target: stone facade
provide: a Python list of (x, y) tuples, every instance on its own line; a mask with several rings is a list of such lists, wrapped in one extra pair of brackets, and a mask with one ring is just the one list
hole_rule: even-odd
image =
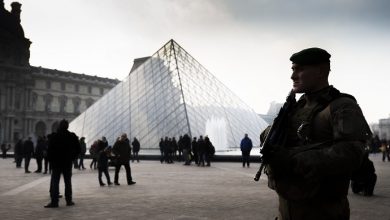
[(11, 13), (5, 10), (3, 0), (0, 3), (0, 143), (12, 143), (21, 138), (25, 138), (29, 136), (35, 137), (48, 134), (56, 130), (60, 119), (72, 120), (117, 84), (118, 80), (67, 72), (39, 67), (30, 66), (29, 61), (30, 54), (29, 47), (31, 43), (29, 39), (25, 38), (23, 30), (20, 24), (20, 3), (11, 3), (12, 9)]
[(381, 140), (390, 140), (390, 118), (385, 118), (387, 119), (381, 119), (379, 120), (378, 129), (378, 135)]

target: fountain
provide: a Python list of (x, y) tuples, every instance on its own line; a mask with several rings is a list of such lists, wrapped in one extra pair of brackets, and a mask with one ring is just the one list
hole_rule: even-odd
[(227, 129), (227, 124), (225, 118), (221, 117), (220, 118), (214, 117), (212, 117), (206, 121), (206, 124), (205, 133), (213, 144), (215, 148), (216, 151), (226, 151), (228, 150)]

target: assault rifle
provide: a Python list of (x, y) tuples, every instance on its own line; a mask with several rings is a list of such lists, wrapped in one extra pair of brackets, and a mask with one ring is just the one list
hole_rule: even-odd
[(283, 147), (285, 143), (287, 132), (286, 134), (287, 129), (286, 129), (288, 117), (288, 114), (291, 110), (293, 106), (296, 102), (295, 97), (295, 91), (291, 90), (285, 102), (281, 108), (277, 116), (274, 120), (269, 131), (264, 140), (261, 144), (261, 165), (259, 169), (254, 178), (255, 181), (259, 181), (260, 177), (265, 165), (269, 164), (270, 160), (274, 153), (279, 149), (275, 149), (275, 146)]

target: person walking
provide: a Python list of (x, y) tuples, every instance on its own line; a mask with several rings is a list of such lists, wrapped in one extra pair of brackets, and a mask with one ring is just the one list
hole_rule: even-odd
[(102, 141), (99, 141), (98, 148), (98, 160), (97, 164), (98, 170), (98, 178), (100, 186), (105, 186), (105, 184), (102, 180), (102, 176), (103, 172), (106, 178), (108, 186), (112, 185), (112, 182), (111, 182), (109, 173), (108, 168), (108, 159), (110, 151), (109, 147)]
[(241, 140), (240, 147), (242, 154), (242, 162), (243, 167), (245, 167), (245, 163), (249, 169), (250, 163), (250, 153), (253, 147), (251, 139), (248, 136), (248, 134), (245, 134), (244, 138)]
[(48, 156), (52, 170), (51, 177), (50, 188), (50, 192), (51, 202), (44, 206), (46, 208), (55, 208), (59, 206), (58, 202), (59, 196), (59, 182), (62, 173), (64, 179), (65, 187), (65, 198), (67, 206), (71, 206), (75, 205), (72, 198), (72, 167), (74, 159), (79, 155), (80, 151), (80, 145), (78, 137), (72, 132), (68, 131), (69, 122), (65, 120), (61, 120), (58, 128), (57, 132), (50, 135), (48, 147)]
[[(354, 96), (342, 93), (329, 84), (328, 79), (330, 71), (330, 53), (320, 48), (308, 48), (292, 55), (290, 59), (292, 63), (292, 90), (285, 104), (281, 109), (284, 114), (279, 114), (275, 120), (285, 122), (284, 126), (274, 127), (265, 130), (279, 133), (270, 133), (270, 138), (278, 136), (278, 142), (269, 142), (267, 131), (263, 132), (261, 136), (263, 158), (269, 158), (263, 161), (268, 178), (268, 186), (277, 192), (279, 199), (279, 219), (288, 220), (292, 219), (307, 220), (346, 220), (350, 218), (349, 202), (347, 197), (351, 175), (360, 167), (363, 160), (365, 144), (372, 134), (361, 110)], [(299, 100), (295, 101), (295, 93), (304, 93)], [(272, 149), (271, 153), (263, 149)]]
[(85, 137), (81, 137), (79, 141), (80, 143), (80, 151), (79, 160), (79, 164), (78, 166), (80, 170), (84, 170), (86, 169), (84, 165), (84, 160), (86, 152), (86, 148)]
[(114, 184), (116, 185), (120, 185), (119, 182), (119, 172), (122, 165), (124, 166), (126, 171), (127, 183), (128, 185), (132, 185), (136, 183), (132, 179), (130, 165), (129, 161), (131, 157), (131, 148), (126, 133), (123, 133), (118, 141), (116, 141), (113, 147), (113, 152), (117, 158), (115, 169)]
[(98, 155), (97, 151), (98, 145), (98, 140), (96, 140), (90, 147), (89, 152), (92, 159), (91, 163), (90, 164), (90, 169), (96, 169), (97, 165), (97, 159)]

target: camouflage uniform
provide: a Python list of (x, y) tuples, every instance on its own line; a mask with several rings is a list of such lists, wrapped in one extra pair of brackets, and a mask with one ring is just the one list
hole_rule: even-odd
[[(276, 163), (283, 168), (271, 164), (266, 168), (269, 175), (269, 186), (279, 194), (279, 219), (288, 220), (294, 220), (349, 219), (349, 205), (347, 197), (351, 173), (359, 167), (363, 156), (365, 141), (371, 133), (360, 108), (352, 96), (340, 96), (329, 103), (310, 118), (310, 115), (322, 100), (329, 99), (330, 93), (337, 90), (330, 86), (315, 93), (303, 95), (295, 105), (288, 119), (286, 149), (280, 156), (281, 160)], [(273, 170), (283, 170), (283, 174), (273, 175)], [(308, 126), (299, 129), (304, 121), (308, 122)], [(313, 148), (308, 148), (311, 144), (315, 144)], [(296, 130), (301, 130), (299, 136)]]

